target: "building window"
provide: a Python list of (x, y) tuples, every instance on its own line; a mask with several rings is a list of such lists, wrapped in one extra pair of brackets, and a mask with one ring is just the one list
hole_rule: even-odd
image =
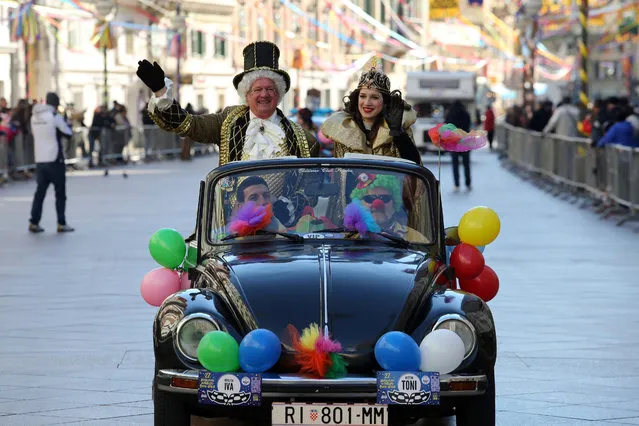
[(214, 53), (215, 57), (221, 58), (225, 58), (227, 56), (226, 43), (226, 34), (222, 34), (218, 35), (214, 35), (214, 47), (215, 51)]
[(240, 31), (239, 36), (243, 38), (246, 34), (245, 30), (246, 28), (246, 16), (243, 8), (239, 12), (239, 27)]
[(198, 111), (202, 109), (204, 106), (204, 95), (202, 94), (198, 94), (197, 97), (197, 107)]
[(204, 56), (206, 48), (205, 43), (205, 34), (201, 31), (197, 31), (193, 30), (195, 31), (191, 31), (192, 49), (192, 55)]
[[(133, 54), (134, 50), (135, 36), (132, 30), (127, 29), (125, 33), (125, 50), (126, 54)], [(128, 22), (132, 24), (134, 23), (132, 22)]]
[(84, 107), (84, 95), (81, 89), (77, 90), (72, 91), (72, 97), (75, 111), (81, 111)]
[[(274, 14), (274, 19), (273, 19), (275, 27), (279, 29), (280, 27), (281, 29), (281, 14), (282, 13), (278, 12)], [(274, 31), (274, 43), (278, 46), (281, 40), (280, 37), (280, 32), (278, 31)]]
[(258, 32), (258, 36), (257, 39), (260, 40), (265, 40), (264, 29), (264, 21), (262, 17), (260, 16), (257, 21)]
[(364, 0), (364, 9), (366, 13), (372, 16), (374, 15), (373, 2), (373, 0)]
[(79, 37), (80, 27), (79, 29), (80, 22), (71, 22), (71, 21), (66, 24), (68, 25), (67, 29), (68, 45), (69, 49), (75, 49), (79, 47)]
[(167, 46), (169, 46), (171, 39), (170, 35), (167, 41), (167, 33), (157, 31), (158, 25), (151, 25), (150, 32), (151, 30), (151, 52), (154, 58), (158, 58), (166, 55), (167, 51)]

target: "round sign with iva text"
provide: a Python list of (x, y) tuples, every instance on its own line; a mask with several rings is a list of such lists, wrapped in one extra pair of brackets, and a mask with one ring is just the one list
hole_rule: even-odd
[(217, 390), (222, 393), (231, 394), (238, 393), (241, 388), (240, 380), (234, 375), (227, 374), (220, 377), (217, 383)]

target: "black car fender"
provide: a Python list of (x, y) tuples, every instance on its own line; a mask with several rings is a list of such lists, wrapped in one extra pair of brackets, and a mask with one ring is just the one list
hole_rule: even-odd
[(190, 366), (187, 360), (182, 359), (175, 351), (175, 340), (177, 336), (177, 329), (180, 322), (186, 317), (193, 314), (206, 314), (221, 329), (230, 333), (236, 340), (241, 341), (241, 336), (231, 322), (227, 320), (230, 314), (228, 307), (220, 295), (209, 289), (192, 288), (176, 293), (168, 297), (159, 308), (153, 324), (153, 338), (156, 363), (164, 368), (176, 368), (183, 364)]
[(492, 369), (496, 361), (497, 350), (496, 335), (492, 314), (487, 304), (481, 299), (473, 294), (457, 290), (453, 290), (442, 287), (431, 294), (427, 309), (427, 316), (411, 334), (419, 345), (423, 339), (433, 328), (442, 316), (450, 314), (456, 314), (468, 320), (476, 330), (476, 349), (461, 365), (459, 371), (468, 369), (476, 371), (478, 369), (485, 370)]

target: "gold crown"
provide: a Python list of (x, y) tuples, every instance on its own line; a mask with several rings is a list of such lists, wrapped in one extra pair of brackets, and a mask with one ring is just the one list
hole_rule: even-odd
[(375, 56), (365, 65), (365, 69), (369, 67), (371, 68), (362, 74), (356, 89), (367, 88), (375, 89), (385, 93), (390, 93), (390, 80), (383, 72), (376, 56)]

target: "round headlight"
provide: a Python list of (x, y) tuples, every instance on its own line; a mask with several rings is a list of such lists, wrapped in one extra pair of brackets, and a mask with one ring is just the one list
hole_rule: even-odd
[(447, 329), (456, 333), (463, 341), (465, 349), (464, 360), (474, 351), (476, 344), (476, 334), (474, 326), (465, 318), (460, 315), (454, 314), (450, 314), (441, 317), (437, 322), (433, 328), (433, 330), (440, 329)]
[(176, 348), (183, 356), (192, 361), (197, 362), (197, 349), (201, 339), (209, 332), (221, 329), (214, 320), (209, 316), (205, 314), (192, 314), (182, 319), (177, 329)]

